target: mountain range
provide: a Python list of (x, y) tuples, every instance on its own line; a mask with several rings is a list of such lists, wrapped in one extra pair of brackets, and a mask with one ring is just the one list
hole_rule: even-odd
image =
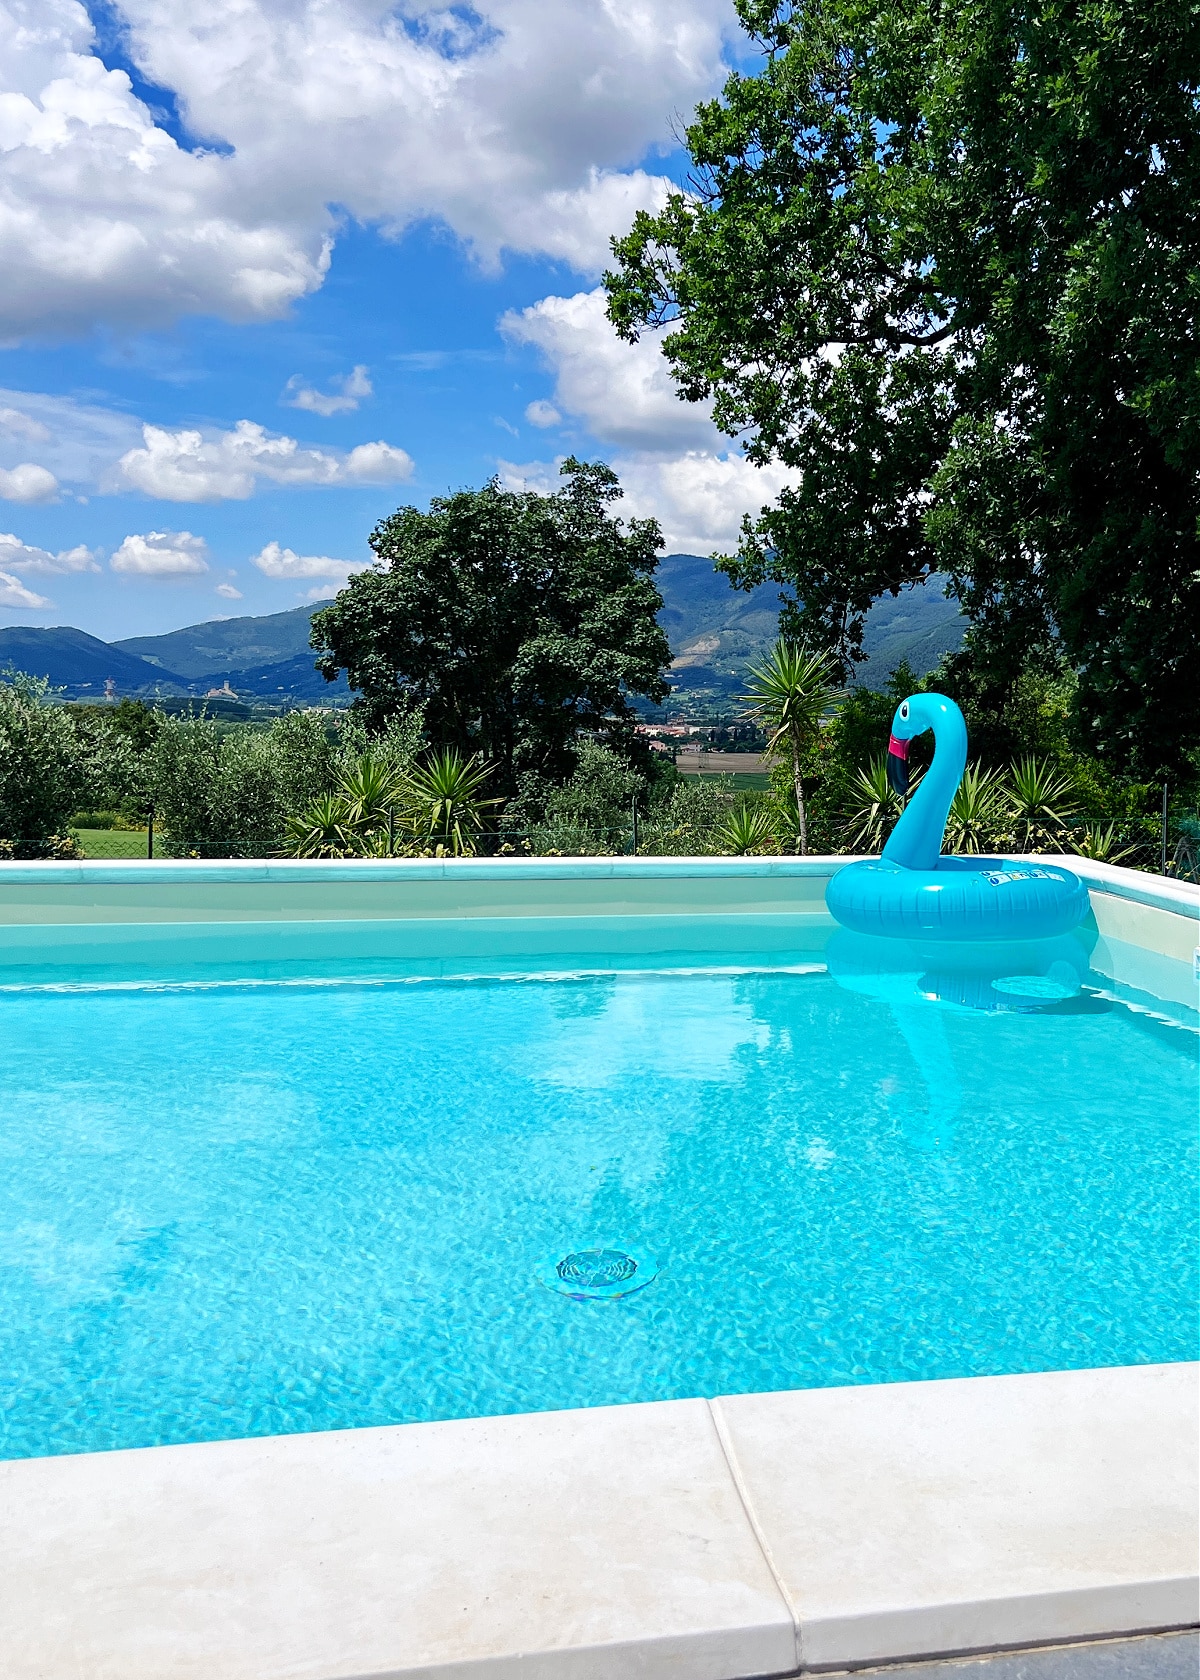
[[(0, 629), (0, 668), (13, 667), (45, 678), (72, 698), (101, 698), (106, 691), (143, 698), (202, 697), (211, 689), (233, 690), (239, 699), (278, 704), (344, 701), (349, 693), (344, 677), (330, 685), (316, 672), (308, 643), (311, 617), (320, 603), (264, 616), (213, 620), (160, 635), (135, 637), (109, 644), (78, 629), (17, 626)], [(735, 592), (707, 558), (677, 553), (661, 559), (656, 578), (665, 603), (659, 618), (675, 655), (671, 674), (673, 705), (705, 709), (724, 704), (739, 689), (747, 663), (761, 656), (777, 636), (779, 597), (773, 586)], [(864, 641), (868, 658), (857, 674), (860, 682), (879, 687), (902, 658), (920, 675), (961, 643), (965, 620), (935, 578), (928, 585), (877, 601), (868, 618)]]

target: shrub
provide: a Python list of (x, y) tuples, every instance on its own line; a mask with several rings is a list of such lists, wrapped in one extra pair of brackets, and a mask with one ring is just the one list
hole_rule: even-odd
[(664, 798), (653, 805), (639, 836), (639, 851), (649, 855), (709, 855), (715, 851), (717, 832), (734, 803), (733, 783), (727, 776), (681, 776)]
[(0, 680), (0, 837), (8, 841), (15, 858), (36, 858), (52, 854), (51, 840), (61, 843), (71, 817), (87, 793), (90, 779), (88, 757), (74, 722), (62, 707), (52, 703), (47, 682), (11, 671)]

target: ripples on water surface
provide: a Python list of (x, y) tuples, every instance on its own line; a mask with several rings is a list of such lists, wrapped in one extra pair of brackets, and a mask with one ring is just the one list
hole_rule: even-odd
[[(1006, 1013), (929, 1000), (912, 988), (847, 989), (825, 972), (688, 972), (408, 983), (6, 990), (0, 998), (6, 1052), (0, 1077), (0, 1454), (16, 1456), (730, 1392), (1182, 1359), (1195, 1356), (1197, 1039), (1194, 1015), (1107, 998), (1097, 975), (1075, 1000)], [(548, 1258), (625, 1243), (661, 1267), (653, 1284), (618, 1301), (575, 1301), (538, 1283)]]

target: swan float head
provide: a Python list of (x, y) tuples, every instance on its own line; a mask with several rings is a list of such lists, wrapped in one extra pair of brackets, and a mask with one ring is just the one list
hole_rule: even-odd
[(930, 725), (916, 726), (916, 715), (913, 708), (921, 696), (909, 696), (898, 706), (893, 718), (888, 745), (886, 764), (888, 783), (901, 799), (908, 793), (909, 781), (908, 754), (910, 740)]
[(908, 753), (911, 740), (929, 729), (934, 731), (936, 745), (935, 760), (938, 764), (938, 782), (951, 782), (950, 799), (956, 790), (965, 766), (967, 738), (965, 722), (957, 705), (946, 696), (934, 693), (908, 695), (897, 707), (893, 717), (886, 761), (888, 780), (894, 791), (902, 797), (907, 794), (909, 784)]

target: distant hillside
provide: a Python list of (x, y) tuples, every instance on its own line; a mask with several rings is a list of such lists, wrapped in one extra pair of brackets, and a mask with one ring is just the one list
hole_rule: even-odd
[(308, 643), (311, 616), (325, 602), (260, 617), (240, 617), (206, 622), (161, 635), (129, 638), (112, 645), (194, 680), (218, 673), (230, 675), (292, 660), (302, 654), (312, 661)]
[[(74, 628), (0, 628), (0, 664), (43, 675), (73, 698), (103, 695), (106, 679), (112, 679), (120, 696), (199, 696), (226, 683), (243, 699), (273, 703), (329, 701), (349, 694), (344, 677), (330, 685), (317, 673), (308, 641), (312, 616), (324, 602), (269, 615), (209, 621), (158, 636), (133, 637), (109, 645)], [(672, 705), (677, 708), (723, 709), (740, 689), (746, 663), (763, 655), (777, 635), (779, 600), (777, 588), (767, 585), (748, 593), (734, 589), (707, 557), (678, 554), (661, 559), (656, 577), (665, 602), (660, 618), (673, 650)], [(864, 642), (868, 656), (857, 680), (881, 688), (891, 670), (905, 657), (920, 675), (961, 642), (965, 621), (936, 578), (927, 586), (877, 601), (868, 618)]]
[(10, 667), (49, 680), (54, 687), (66, 689), (70, 695), (104, 695), (106, 681), (112, 679), (120, 693), (181, 693), (187, 686), (178, 675), (72, 627), (43, 628), (18, 626), (0, 628), (0, 669)]
[[(764, 654), (778, 635), (779, 593), (774, 585), (764, 585), (748, 593), (734, 589), (707, 557), (674, 554), (661, 560), (657, 577), (665, 604), (660, 618), (676, 657), (671, 672), (674, 705), (720, 704), (740, 689), (746, 664)], [(920, 676), (961, 643), (965, 622), (955, 602), (946, 599), (940, 578), (927, 585), (877, 600), (867, 618), (864, 634), (865, 660), (855, 675), (865, 686), (882, 688), (891, 670), (905, 658)]]
[(946, 598), (944, 581), (936, 575), (924, 586), (906, 590), (896, 597), (885, 596), (875, 602), (866, 621), (863, 645), (868, 658), (856, 673), (857, 681), (870, 688), (882, 689), (890, 672), (905, 658), (918, 676), (924, 675), (947, 653), (959, 649), (968, 623), (955, 600)]

